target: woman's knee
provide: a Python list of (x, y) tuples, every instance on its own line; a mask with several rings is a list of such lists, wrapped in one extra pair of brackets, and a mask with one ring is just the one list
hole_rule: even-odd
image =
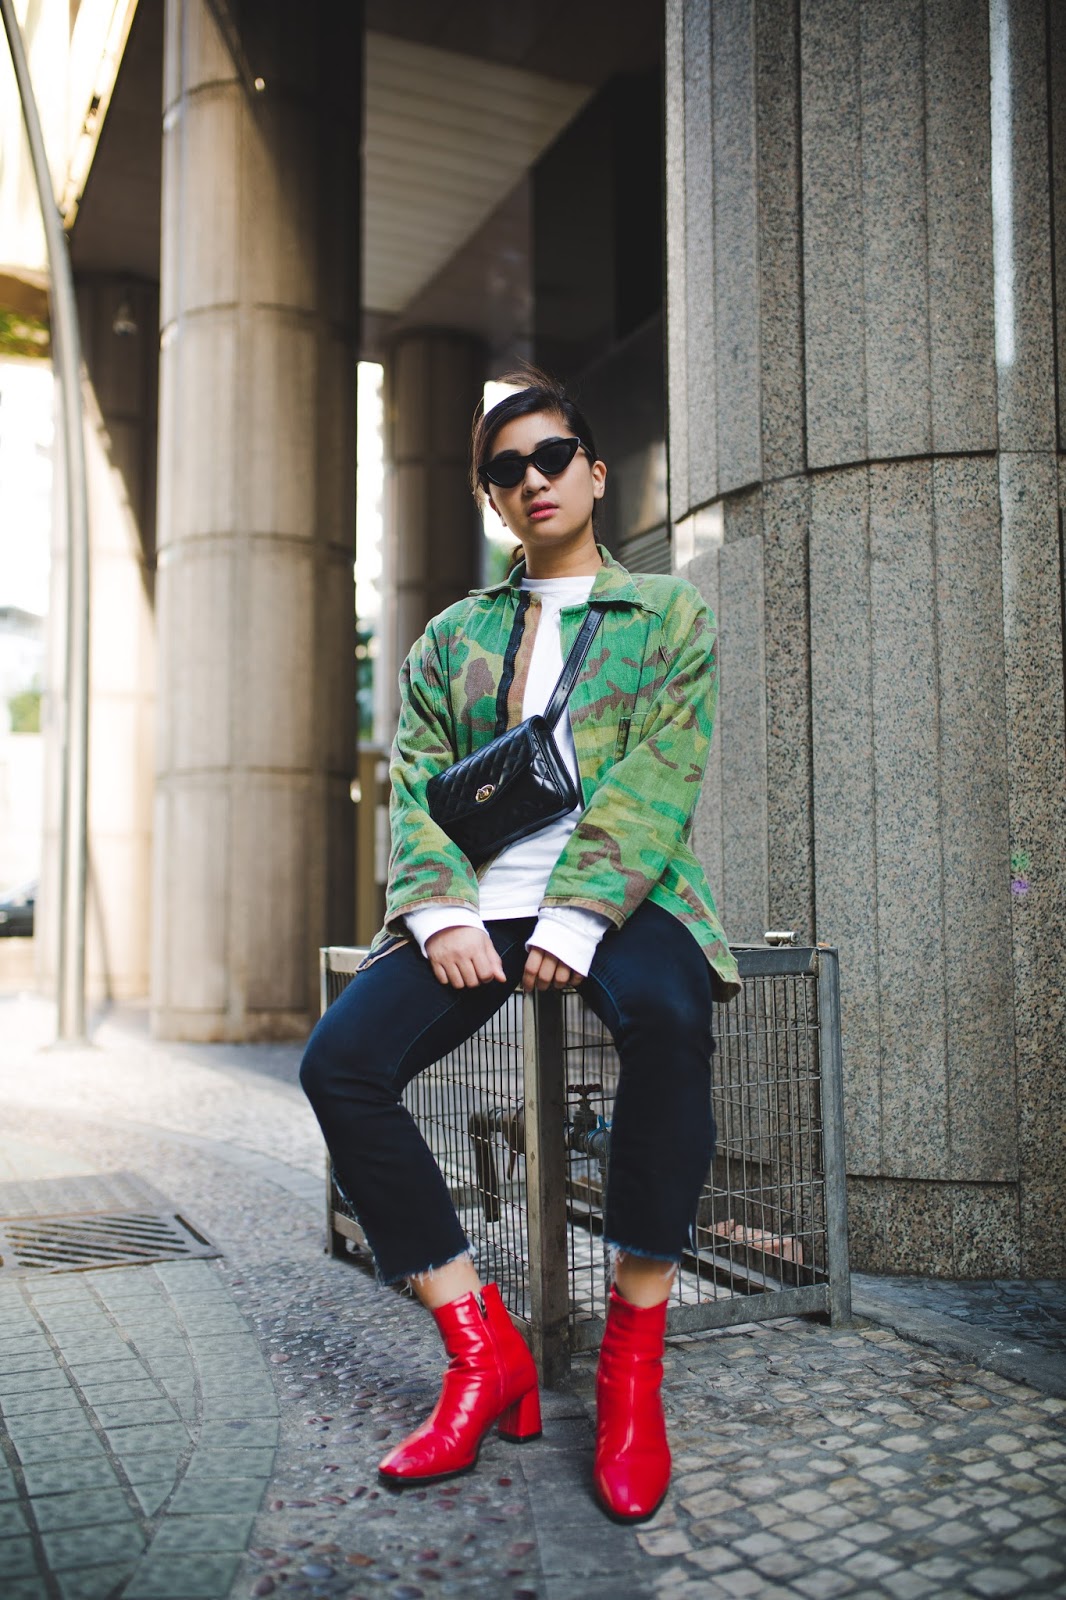
[(648, 980), (635, 985), (626, 996), (622, 1014), (623, 1025), (627, 1031), (652, 1039), (665, 1050), (694, 1046), (711, 1053), (711, 999), (701, 986), (674, 985), (667, 979), (658, 981)]
[(320, 1022), (313, 1031), (303, 1054), (299, 1071), (300, 1086), (313, 1105), (327, 1089), (329, 1081), (333, 1076), (330, 1052), (321, 1037), (322, 1024)]
[(353, 1041), (349, 1030), (338, 1027), (327, 1012), (314, 1029), (305, 1049), (299, 1072), (300, 1085), (313, 1106), (342, 1089), (352, 1092), (364, 1081), (373, 1081), (378, 1077), (366, 1052)]

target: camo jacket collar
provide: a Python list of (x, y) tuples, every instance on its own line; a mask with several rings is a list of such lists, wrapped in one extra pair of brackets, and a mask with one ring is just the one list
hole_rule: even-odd
[[(616, 560), (605, 546), (596, 544), (603, 564), (596, 574), (588, 603), (635, 605), (661, 616), (661, 609), (650, 604), (647, 598), (639, 592), (628, 570)], [(526, 566), (524, 560), (518, 562), (505, 579), (495, 584), (469, 591), (471, 598), (492, 598), (520, 589), (522, 580), (526, 575)]]

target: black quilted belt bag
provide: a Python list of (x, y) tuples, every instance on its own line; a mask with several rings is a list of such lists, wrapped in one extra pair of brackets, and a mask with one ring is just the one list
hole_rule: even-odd
[(475, 867), (509, 845), (536, 832), (572, 811), (580, 802), (580, 793), (557, 745), (553, 731), (567, 703), (603, 614), (601, 608), (590, 609), (568, 656), (545, 711), (506, 731), (507, 700), (528, 602), (528, 592), (520, 605), (504, 661), (504, 670), (497, 696), (496, 734), (492, 741), (432, 778), (426, 787), (430, 816), (459, 847)]

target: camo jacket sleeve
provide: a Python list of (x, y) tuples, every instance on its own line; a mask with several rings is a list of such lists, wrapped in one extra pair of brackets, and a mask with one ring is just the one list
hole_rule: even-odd
[(469, 859), (431, 817), (426, 805), (426, 787), (431, 777), (452, 765), (456, 758), (452, 730), (453, 721), (436, 639), (431, 626), (412, 649), (400, 673), (401, 710), (391, 756), (390, 824), (392, 837), (385, 932), (404, 934), (403, 916), (407, 911), (436, 904), (465, 905), (477, 913), (479, 901), (477, 879)]
[(660, 640), (643, 722), (622, 758), (605, 771), (550, 876), (542, 904), (579, 906), (604, 914), (619, 927), (664, 877), (669, 865), (687, 851), (687, 842), (709, 752), (717, 700), (718, 669), (715, 621), (693, 585), (679, 584), (662, 618)]

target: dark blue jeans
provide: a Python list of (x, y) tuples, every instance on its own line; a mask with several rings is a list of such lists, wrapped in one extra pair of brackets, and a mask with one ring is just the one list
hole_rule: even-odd
[[(319, 1021), (307, 1045), (300, 1079), (321, 1125), (341, 1185), (365, 1230), (383, 1280), (390, 1283), (444, 1264), (470, 1249), (439, 1167), (400, 1097), (410, 1080), (470, 1037), (501, 1008), (521, 977), (534, 918), (487, 924), (509, 981), (460, 990), (439, 984), (414, 942), (386, 955), (357, 975)], [(605, 934), (580, 993), (614, 1038), (621, 1065), (611, 1127), (605, 1226), (607, 1242), (630, 1253), (676, 1262), (689, 1239), (715, 1140), (710, 1091), (712, 992), (708, 962), (691, 934), (674, 916), (645, 901), (620, 929)]]

